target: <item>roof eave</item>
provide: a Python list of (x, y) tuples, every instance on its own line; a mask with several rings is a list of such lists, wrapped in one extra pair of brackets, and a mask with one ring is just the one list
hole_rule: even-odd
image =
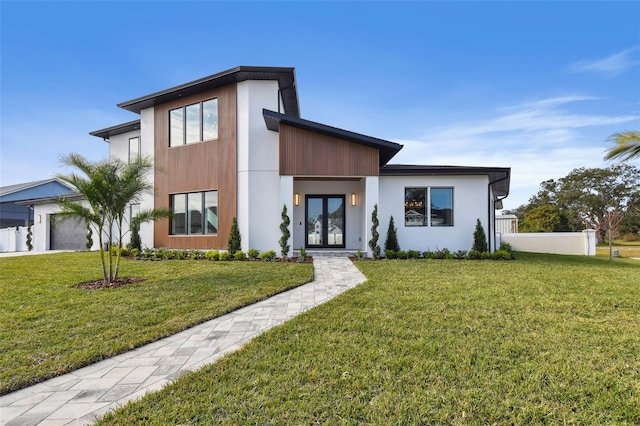
[(265, 109), (263, 109), (263, 115), (267, 129), (278, 132), (281, 123), (305, 130), (345, 140), (366, 146), (374, 148), (379, 150), (379, 162), (381, 167), (389, 161), (402, 149), (403, 145), (393, 142), (357, 133), (292, 116)]

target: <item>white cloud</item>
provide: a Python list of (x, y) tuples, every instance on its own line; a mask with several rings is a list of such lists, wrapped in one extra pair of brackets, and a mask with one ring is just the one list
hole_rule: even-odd
[(634, 47), (598, 60), (587, 60), (578, 62), (571, 65), (570, 68), (573, 72), (593, 72), (613, 76), (617, 75), (626, 70), (639, 64), (640, 64), (640, 60), (638, 58), (638, 47)]
[(391, 162), (396, 163), (480, 166), (511, 167), (512, 171), (510, 196), (504, 202), (506, 208), (514, 208), (527, 202), (529, 198), (537, 192), (540, 182), (552, 178), (556, 179), (564, 176), (574, 168), (583, 167), (604, 167), (603, 153), (606, 148), (602, 132), (608, 132), (599, 127), (640, 120), (639, 115), (593, 115), (570, 112), (563, 108), (570, 103), (596, 99), (588, 96), (566, 96), (552, 98), (496, 109), (494, 116), (484, 120), (451, 123), (444, 127), (435, 128), (417, 140), (395, 140), (405, 146)]

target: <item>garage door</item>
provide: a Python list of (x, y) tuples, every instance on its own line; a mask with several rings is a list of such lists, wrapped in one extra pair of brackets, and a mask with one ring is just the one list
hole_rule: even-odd
[(87, 231), (85, 223), (81, 219), (69, 218), (64, 219), (57, 215), (52, 215), (50, 225), (50, 250), (86, 250), (86, 235)]

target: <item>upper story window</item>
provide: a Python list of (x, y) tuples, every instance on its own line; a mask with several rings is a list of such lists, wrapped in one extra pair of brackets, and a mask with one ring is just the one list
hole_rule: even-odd
[(172, 147), (209, 140), (218, 139), (218, 104), (216, 98), (174, 109), (169, 111), (170, 132), (169, 141), (169, 146)]
[(405, 226), (453, 226), (453, 188), (414, 188), (407, 187), (405, 190)]
[(140, 160), (141, 151), (140, 142), (140, 137), (129, 138), (129, 163), (132, 163)]

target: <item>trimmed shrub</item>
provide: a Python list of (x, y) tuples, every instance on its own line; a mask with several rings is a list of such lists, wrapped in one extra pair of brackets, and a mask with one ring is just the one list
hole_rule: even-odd
[(482, 258), (482, 253), (479, 251), (475, 250), (471, 250), (468, 254), (468, 258), (474, 260), (481, 260)]
[(207, 260), (214, 261), (219, 261), (220, 259), (220, 252), (217, 250), (210, 250), (205, 252), (205, 257)]
[(424, 259), (435, 259), (435, 255), (434, 252), (428, 251), (424, 251), (422, 254)]
[(380, 255), (380, 248), (378, 245), (379, 234), (377, 230), (379, 224), (378, 215), (377, 217), (378, 207), (376, 203), (372, 212), (372, 218), (371, 216), (372, 224), (371, 231), (372, 237), (368, 243), (368, 244), (372, 252), (373, 259), (377, 259)]
[(140, 256), (140, 250), (136, 248), (132, 248), (130, 252), (132, 257), (136, 258)]
[(239, 250), (237, 251), (236, 251), (233, 257), (234, 260), (237, 261), (242, 261), (246, 260), (246, 255), (243, 251)]
[(276, 252), (273, 250), (268, 250), (270, 251), (266, 251), (261, 254), (260, 257), (263, 261), (272, 261), (274, 260), (276, 256)]
[(143, 252), (144, 257), (146, 258), (150, 258), (154, 257), (154, 251), (149, 248), (145, 248)]
[(484, 251), (483, 253), (482, 251), (481, 257), (483, 260), (492, 259), (492, 253), (488, 252), (489, 251)]
[(247, 254), (249, 258), (249, 259), (254, 260), (258, 259), (260, 254), (259, 250), (255, 249), (250, 249)]
[(222, 261), (228, 261), (232, 260), (232, 258), (231, 254), (227, 251), (223, 252), (220, 252), (219, 255), (219, 260)]
[(176, 252), (176, 256), (178, 260), (183, 260), (187, 258), (188, 251), (184, 250), (177, 250)]
[(290, 247), (288, 243), (290, 238), (290, 233), (289, 229), (290, 219), (287, 214), (287, 209), (286, 205), (284, 205), (281, 213), (281, 217), (282, 221), (280, 225), (280, 228), (282, 235), (279, 241), (281, 250), (281, 254), (282, 258), (286, 259), (288, 255)]
[(418, 259), (420, 255), (420, 254), (418, 251), (414, 250), (409, 250), (408, 249), (407, 254), (408, 259)]
[(130, 254), (130, 250), (128, 248), (124, 247), (123, 247), (120, 252), (122, 257), (128, 257)]
[(388, 227), (387, 234), (384, 246), (385, 254), (387, 250), (392, 250), (396, 252), (400, 252), (400, 247), (397, 238), (397, 229), (394, 224), (393, 216), (390, 216), (389, 226)]
[(484, 252), (488, 251), (488, 246), (486, 236), (486, 234), (479, 218), (478, 217), (475, 230), (473, 236), (474, 243), (472, 249), (477, 251)]
[(449, 250), (446, 247), (435, 252), (434, 251), (435, 259), (447, 259), (449, 254), (451, 254)]
[(494, 252), (493, 251), (491, 258), (494, 260), (511, 260), (512, 258), (511, 253), (505, 250), (498, 250)]
[(359, 260), (361, 260), (363, 257), (363, 253), (361, 249), (358, 249), (356, 255)]
[(459, 250), (453, 253), (454, 257), (454, 259), (461, 260), (466, 258), (467, 256), (467, 251), (465, 250)]
[(239, 230), (238, 223), (237, 225), (237, 220), (234, 216), (227, 244), (227, 251), (230, 253), (234, 253), (241, 249), (241, 236)]
[(398, 256), (396, 251), (391, 249), (387, 249), (389, 250), (385, 250), (384, 254), (386, 259), (397, 259)]
[[(93, 246), (93, 240), (92, 235), (93, 237), (93, 232), (91, 226), (89, 225), (87, 225), (87, 229), (86, 240), (85, 246), (87, 250), (91, 250), (91, 249)], [(140, 245), (138, 248), (139, 249), (141, 249)]]
[(503, 242), (501, 242), (499, 249), (500, 250), (506, 251), (510, 253), (513, 251), (512, 247), (509, 243)]
[(397, 255), (398, 259), (408, 259), (408, 253), (405, 251), (400, 250), (400, 251), (397, 252)]

